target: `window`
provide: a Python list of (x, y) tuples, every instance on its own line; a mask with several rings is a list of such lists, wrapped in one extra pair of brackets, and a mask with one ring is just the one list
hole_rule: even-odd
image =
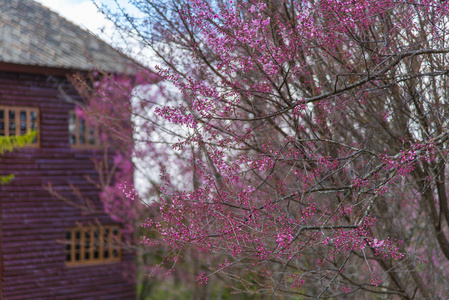
[(118, 226), (86, 226), (67, 229), (65, 238), (66, 244), (66, 265), (79, 265), (97, 263), (117, 262), (121, 260), (121, 232)]
[[(10, 107), (0, 106), (0, 136), (18, 136), (26, 134), (34, 130), (35, 131), (39, 132), (39, 112), (38, 108), (22, 107)], [(39, 146), (39, 135), (38, 133), (33, 141), (32, 140), (31, 146)]]
[(75, 113), (75, 111), (71, 111), (69, 114), (69, 137), (70, 145), (74, 147), (85, 148), (97, 148), (100, 146), (99, 139), (99, 132), (97, 127), (91, 126), (87, 124), (86, 120), (82, 118)]

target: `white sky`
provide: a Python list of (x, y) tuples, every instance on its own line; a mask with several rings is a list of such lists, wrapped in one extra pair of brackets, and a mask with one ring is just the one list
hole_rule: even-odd
[[(135, 41), (129, 41), (124, 42), (120, 35), (116, 33), (114, 25), (108, 20), (104, 16), (101, 12), (100, 13), (92, 0), (35, 0), (55, 12), (84, 29), (87, 29), (114, 47), (119, 49), (130, 56), (136, 59), (145, 65), (150, 66), (154, 66), (154, 62), (149, 58), (152, 56), (149, 51), (146, 50), (142, 51)], [(114, 0), (95, 0), (95, 2), (107, 5), (113, 8), (117, 7)], [(129, 5), (127, 0), (118, 0), (117, 2), (121, 5), (130, 10), (133, 11), (133, 7)]]

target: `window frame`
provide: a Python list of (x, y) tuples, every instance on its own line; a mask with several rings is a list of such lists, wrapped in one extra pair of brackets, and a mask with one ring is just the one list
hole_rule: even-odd
[[(30, 132), (35, 129), (31, 129), (32, 123), (32, 113), (35, 112), (36, 114), (36, 121), (35, 119), (37, 133), (35, 142), (24, 145), (24, 147), (29, 148), (36, 148), (40, 147), (40, 110), (38, 107), (20, 106), (4, 105), (0, 105), (0, 110), (3, 110), (4, 115), (2, 120), (4, 124), (3, 135), (0, 135), (1, 136), (9, 137), (14, 136), (21, 136)], [(10, 123), (9, 117), (10, 115), (10, 111), (14, 111), (15, 116), (15, 120), (14, 124), (15, 128), (15, 134), (13, 135), (10, 134)], [(25, 133), (21, 133), (21, 112), (26, 111), (25, 124)]]
[[(100, 134), (98, 126), (90, 126), (86, 120), (78, 115), (75, 110), (69, 110), (68, 121), (69, 143), (71, 148), (80, 149), (100, 149), (102, 146), (100, 142)], [(84, 123), (84, 136), (86, 143), (83, 144), (79, 142), (81, 134), (80, 127), (81, 121), (85, 122)], [(73, 144), (71, 143), (72, 133), (70, 126), (71, 126), (71, 116), (73, 115), (75, 120), (74, 129), (74, 135), (75, 141)], [(95, 144), (90, 144), (89, 142), (90, 130), (93, 129), (94, 133), (94, 138)]]
[[(122, 262), (122, 236), (121, 227), (118, 225), (105, 225), (103, 226), (79, 226), (65, 229), (65, 266), (79, 266)], [(77, 231), (80, 234), (78, 239), (76, 235)], [(98, 258), (95, 257), (95, 252), (98, 252)], [(95, 233), (98, 232), (98, 235), (95, 239)], [(109, 234), (105, 235), (108, 229)], [(115, 229), (117, 234), (113, 234)], [(68, 233), (70, 233), (70, 238), (68, 238)], [(86, 241), (86, 237), (88, 237), (88, 241)], [(108, 241), (104, 241), (106, 237)], [(77, 259), (77, 254), (79, 255)]]

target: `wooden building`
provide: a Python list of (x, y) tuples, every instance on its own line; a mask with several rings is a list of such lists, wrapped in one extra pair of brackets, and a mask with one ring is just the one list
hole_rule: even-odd
[[(75, 107), (73, 99), (81, 100), (75, 89), (67, 79), (67, 75), (77, 72), (87, 72), (96, 66), (108, 72), (125, 73), (129, 60), (120, 53), (86, 31), (32, 0), (0, 0), (0, 136), (20, 135), (35, 129), (39, 134), (32, 144), (24, 148), (0, 156), (0, 175), (14, 173), (15, 179), (9, 184), (0, 186), (0, 299), (134, 299), (133, 268), (133, 254), (121, 248), (122, 226), (101, 210), (103, 206), (98, 196), (99, 190), (87, 178), (98, 178), (91, 157), (101, 152), (93, 130), (72, 113)], [(91, 213), (51, 196), (46, 187), (50, 184), (57, 192), (72, 198), (76, 205), (73, 187), (77, 188), (83, 196), (92, 200), (97, 213)]]

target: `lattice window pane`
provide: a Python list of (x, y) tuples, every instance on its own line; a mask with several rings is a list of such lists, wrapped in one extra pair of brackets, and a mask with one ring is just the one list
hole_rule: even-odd
[(23, 135), (27, 133), (28, 132), (27, 127), (27, 111), (23, 110), (20, 110), (20, 134)]
[(99, 139), (99, 131), (97, 127), (91, 125), (84, 119), (80, 116), (75, 113), (75, 111), (71, 111), (69, 114), (69, 141), (71, 146), (81, 148), (96, 148), (100, 146)]
[(15, 136), (16, 134), (16, 114), (15, 110), (9, 110), (9, 118), (8, 116), (9, 122), (9, 136)]
[[(0, 106), (0, 136), (17, 136), (26, 134), (32, 131), (39, 131), (39, 111), (37, 108), (19, 107), (10, 107)], [(39, 133), (36, 136), (29, 146), (37, 146), (39, 143)]]
[(87, 227), (78, 227), (66, 230), (66, 265), (77, 265), (97, 263), (117, 262), (121, 260), (121, 246), (120, 242), (121, 238), (120, 228), (117, 226), (104, 226), (100, 227), (91, 226)]

